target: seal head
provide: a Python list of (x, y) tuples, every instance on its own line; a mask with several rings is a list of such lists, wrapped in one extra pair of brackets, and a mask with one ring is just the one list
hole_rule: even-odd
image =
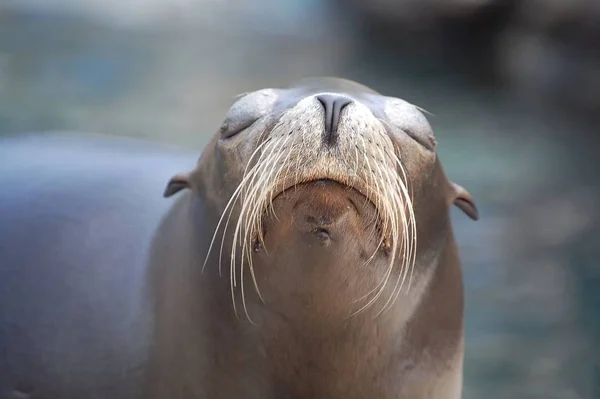
[[(242, 274), (247, 261), (252, 269), (252, 252), (264, 248), (265, 257), (270, 251), (264, 240), (272, 228), (276, 230), (274, 246), (283, 241), (288, 249), (294, 248), (280, 230), (286, 223), (294, 225), (306, 234), (313, 234), (333, 253), (343, 253), (342, 248), (330, 245), (344, 237), (350, 245), (373, 240), (374, 248), (361, 244), (361, 260), (369, 264), (379, 251), (390, 261), (384, 279), (387, 283), (395, 265), (400, 264), (399, 284), (403, 284), (414, 270), (417, 254), (419, 226), (445, 219), (448, 205), (454, 203), (474, 220), (479, 216), (473, 200), (466, 190), (446, 179), (435, 151), (436, 143), (432, 130), (421, 109), (403, 100), (384, 96), (360, 84), (342, 78), (306, 79), (288, 89), (264, 89), (245, 95), (232, 106), (209, 150), (211, 163), (201, 160), (194, 172), (174, 176), (166, 187), (165, 196), (169, 196), (187, 187), (197, 190), (199, 195), (209, 195), (207, 188), (219, 180), (218, 196), (210, 198), (222, 216), (218, 228), (230, 227), (234, 219), (230, 261), (232, 288), (237, 285), (236, 266)], [(377, 299), (383, 291), (375, 289)], [(206, 169), (214, 174), (207, 179)]]

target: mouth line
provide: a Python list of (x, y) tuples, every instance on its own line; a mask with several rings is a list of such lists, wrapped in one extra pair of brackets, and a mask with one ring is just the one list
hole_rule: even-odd
[[(313, 184), (326, 186), (332, 184), (338, 185), (344, 187), (346, 190), (354, 192), (363, 197), (374, 206), (375, 205), (371, 199), (359, 188), (354, 185), (348, 184), (340, 180), (330, 177), (321, 177), (319, 178), (312, 178), (295, 182), (285, 185), (282, 189), (275, 191), (272, 202), (290, 190), (302, 185)], [(352, 199), (349, 195), (349, 200), (358, 212), (358, 206)]]
[[(389, 256), (389, 248), (384, 244), (385, 238), (381, 229), (382, 222), (380, 212), (373, 199), (366, 195), (365, 192), (354, 185), (350, 185), (330, 176), (325, 177), (313, 178), (298, 181), (285, 185), (283, 189), (277, 190), (271, 202), (271, 206), (281, 196), (299, 186), (309, 184), (324, 185), (324, 190), (329, 185), (337, 185), (342, 187), (348, 191), (347, 199), (356, 213), (360, 215), (365, 215), (365, 206), (371, 206), (375, 213), (374, 218), (367, 222), (365, 226), (365, 231), (372, 227), (381, 240), (383, 240), (380, 244), (382, 250)], [(261, 227), (261, 232), (254, 239), (253, 248), (257, 251), (264, 246), (264, 240), (267, 234), (267, 226), (264, 221)], [(323, 226), (324, 231), (327, 232), (327, 228)]]
[(328, 185), (337, 185), (343, 187), (348, 192), (347, 199), (354, 210), (357, 214), (361, 215), (365, 213), (365, 206), (373, 207), (372, 208), (377, 216), (368, 224), (375, 223), (379, 228), (382, 222), (379, 208), (376, 205), (374, 199), (367, 195), (365, 191), (355, 185), (351, 185), (333, 177), (329, 176), (323, 176), (325, 177), (320, 177), (303, 180), (288, 184), (282, 189), (277, 191), (271, 202), (272, 205), (276, 200), (287, 192), (294, 189), (299, 186), (310, 184), (323, 185), (325, 190)]

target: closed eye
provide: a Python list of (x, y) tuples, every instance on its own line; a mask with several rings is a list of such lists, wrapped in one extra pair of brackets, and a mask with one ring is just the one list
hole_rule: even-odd
[(414, 140), (421, 145), (427, 149), (427, 150), (434, 151), (437, 143), (435, 138), (433, 136), (425, 134), (417, 134), (409, 129), (400, 129), (405, 133)]
[(253, 119), (246, 119), (236, 123), (229, 121), (224, 122), (220, 129), (221, 137), (223, 139), (227, 139), (232, 137), (238, 134), (254, 124), (259, 118)]
[[(430, 151), (434, 151), (437, 143), (435, 137), (427, 134), (416, 134), (413, 130), (397, 126), (397, 129), (401, 131), (411, 138), (426, 149)], [(386, 121), (380, 118), (378, 118), (386, 127), (392, 131), (395, 129)]]

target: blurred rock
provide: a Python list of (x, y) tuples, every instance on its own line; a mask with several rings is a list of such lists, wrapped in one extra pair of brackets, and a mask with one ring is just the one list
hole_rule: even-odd
[(363, 36), (372, 42), (387, 42), (393, 47), (388, 50), (398, 52), (400, 44), (404, 56), (426, 56), (431, 63), (443, 63), (449, 69), (459, 69), (473, 76), (482, 76), (505, 85), (533, 104), (549, 105), (567, 111), (576, 111), (593, 118), (600, 118), (600, 46), (600, 1), (593, 0), (350, 0), (335, 0), (354, 13), (365, 25)]
[(424, 30), (434, 28), (433, 23), (444, 20), (461, 19), (465, 20), (473, 17), (485, 9), (503, 2), (502, 0), (347, 0), (342, 2), (363, 13), (368, 18), (375, 19), (384, 24), (394, 24), (399, 31)]
[(597, 111), (600, 107), (600, 2), (593, 0), (575, 0), (571, 1), (553, 0), (524, 0), (515, 11), (514, 17), (508, 28), (500, 34), (495, 44), (497, 49), (497, 70), (500, 77), (526, 99), (569, 110), (580, 111), (592, 117), (598, 117)]
[(334, 3), (355, 15), (355, 19), (364, 25), (362, 30), (364, 38), (370, 41), (389, 46), (389, 52), (408, 57), (419, 56), (431, 63), (445, 64), (449, 62), (459, 65), (470, 73), (476, 73), (491, 69), (486, 65), (492, 54), (489, 44), (511, 14), (513, 0), (334, 0)]

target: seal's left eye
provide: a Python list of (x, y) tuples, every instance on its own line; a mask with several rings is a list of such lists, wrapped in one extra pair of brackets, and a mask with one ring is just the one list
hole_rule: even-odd
[(430, 134), (425, 133), (421, 132), (416, 133), (413, 129), (405, 128), (401, 130), (403, 131), (414, 140), (422, 146), (431, 151), (435, 149), (437, 142), (434, 136)]
[(424, 148), (430, 151), (435, 151), (436, 143), (430, 124), (420, 108), (406, 101), (395, 98), (390, 98), (386, 105), (385, 112), (389, 120), (389, 124), (400, 130)]

